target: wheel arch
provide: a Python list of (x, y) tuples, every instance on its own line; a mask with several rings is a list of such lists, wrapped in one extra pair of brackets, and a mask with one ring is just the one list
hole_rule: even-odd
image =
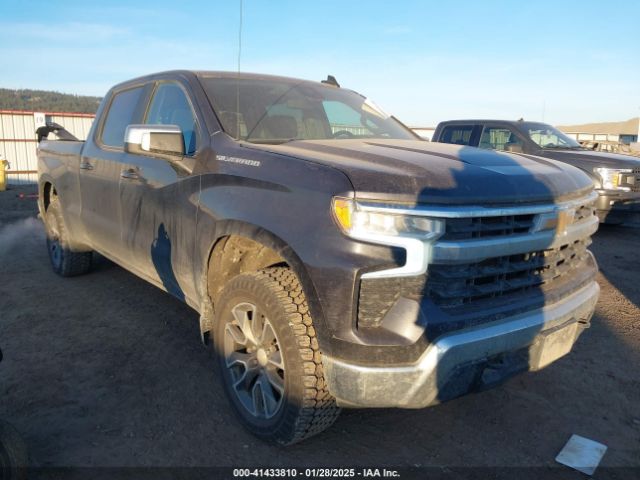
[[(216, 221), (216, 237), (210, 244), (204, 270), (204, 286), (208, 307), (201, 312), (202, 316), (209, 316), (208, 325), (201, 325), (202, 332), (211, 331), (216, 298), (225, 282), (239, 274), (276, 266), (287, 266), (296, 274), (302, 285), (318, 334), (318, 340), (323, 352), (328, 353), (325, 349), (331, 343), (323, 340), (326, 332), (324, 316), (315, 287), (304, 263), (297, 253), (284, 240), (274, 233), (262, 227), (235, 220)], [(215, 272), (228, 267), (229, 273), (218, 274)]]

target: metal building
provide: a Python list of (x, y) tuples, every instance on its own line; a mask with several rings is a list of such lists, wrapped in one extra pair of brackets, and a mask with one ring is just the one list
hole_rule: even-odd
[(596, 142), (600, 141), (609, 142), (615, 142), (628, 145), (631, 143), (640, 141), (640, 118), (636, 117), (626, 121), (618, 122), (594, 123), (590, 124), (557, 126), (557, 128), (578, 141), (587, 141)]
[(8, 172), (8, 184), (16, 184), (35, 183), (37, 179), (37, 140), (35, 132), (36, 128), (43, 125), (45, 121), (51, 121), (62, 125), (70, 132), (81, 140), (85, 140), (95, 117), (93, 114), (66, 112), (41, 112), (10, 110), (0, 110), (0, 160), (7, 160), (10, 165)]

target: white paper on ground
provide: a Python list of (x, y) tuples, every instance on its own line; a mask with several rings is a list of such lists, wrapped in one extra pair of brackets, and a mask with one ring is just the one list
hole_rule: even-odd
[(593, 475), (602, 458), (607, 450), (607, 446), (597, 442), (574, 434), (569, 440), (557, 456), (555, 460), (559, 463), (563, 464), (588, 475)]

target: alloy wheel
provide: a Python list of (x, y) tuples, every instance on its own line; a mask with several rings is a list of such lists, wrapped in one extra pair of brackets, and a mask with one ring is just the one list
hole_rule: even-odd
[(254, 417), (270, 419), (279, 411), (284, 400), (285, 381), (284, 377), (285, 367), (279, 342), (269, 319), (258, 310), (257, 306), (251, 303), (242, 302), (231, 309), (231, 318), (225, 326), (224, 337), (224, 347), (225, 363), (230, 375), (232, 389), (242, 406)]

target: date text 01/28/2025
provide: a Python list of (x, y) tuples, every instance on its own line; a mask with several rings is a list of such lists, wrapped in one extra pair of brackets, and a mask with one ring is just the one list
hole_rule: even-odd
[(233, 469), (233, 478), (253, 477), (260, 478), (278, 477), (291, 478), (299, 477), (304, 478), (354, 478), (358, 477), (369, 478), (383, 478), (399, 478), (400, 474), (396, 470), (372, 468), (363, 468), (359, 469), (353, 468), (307, 468), (304, 470), (298, 470), (294, 468), (256, 468), (252, 469)]

